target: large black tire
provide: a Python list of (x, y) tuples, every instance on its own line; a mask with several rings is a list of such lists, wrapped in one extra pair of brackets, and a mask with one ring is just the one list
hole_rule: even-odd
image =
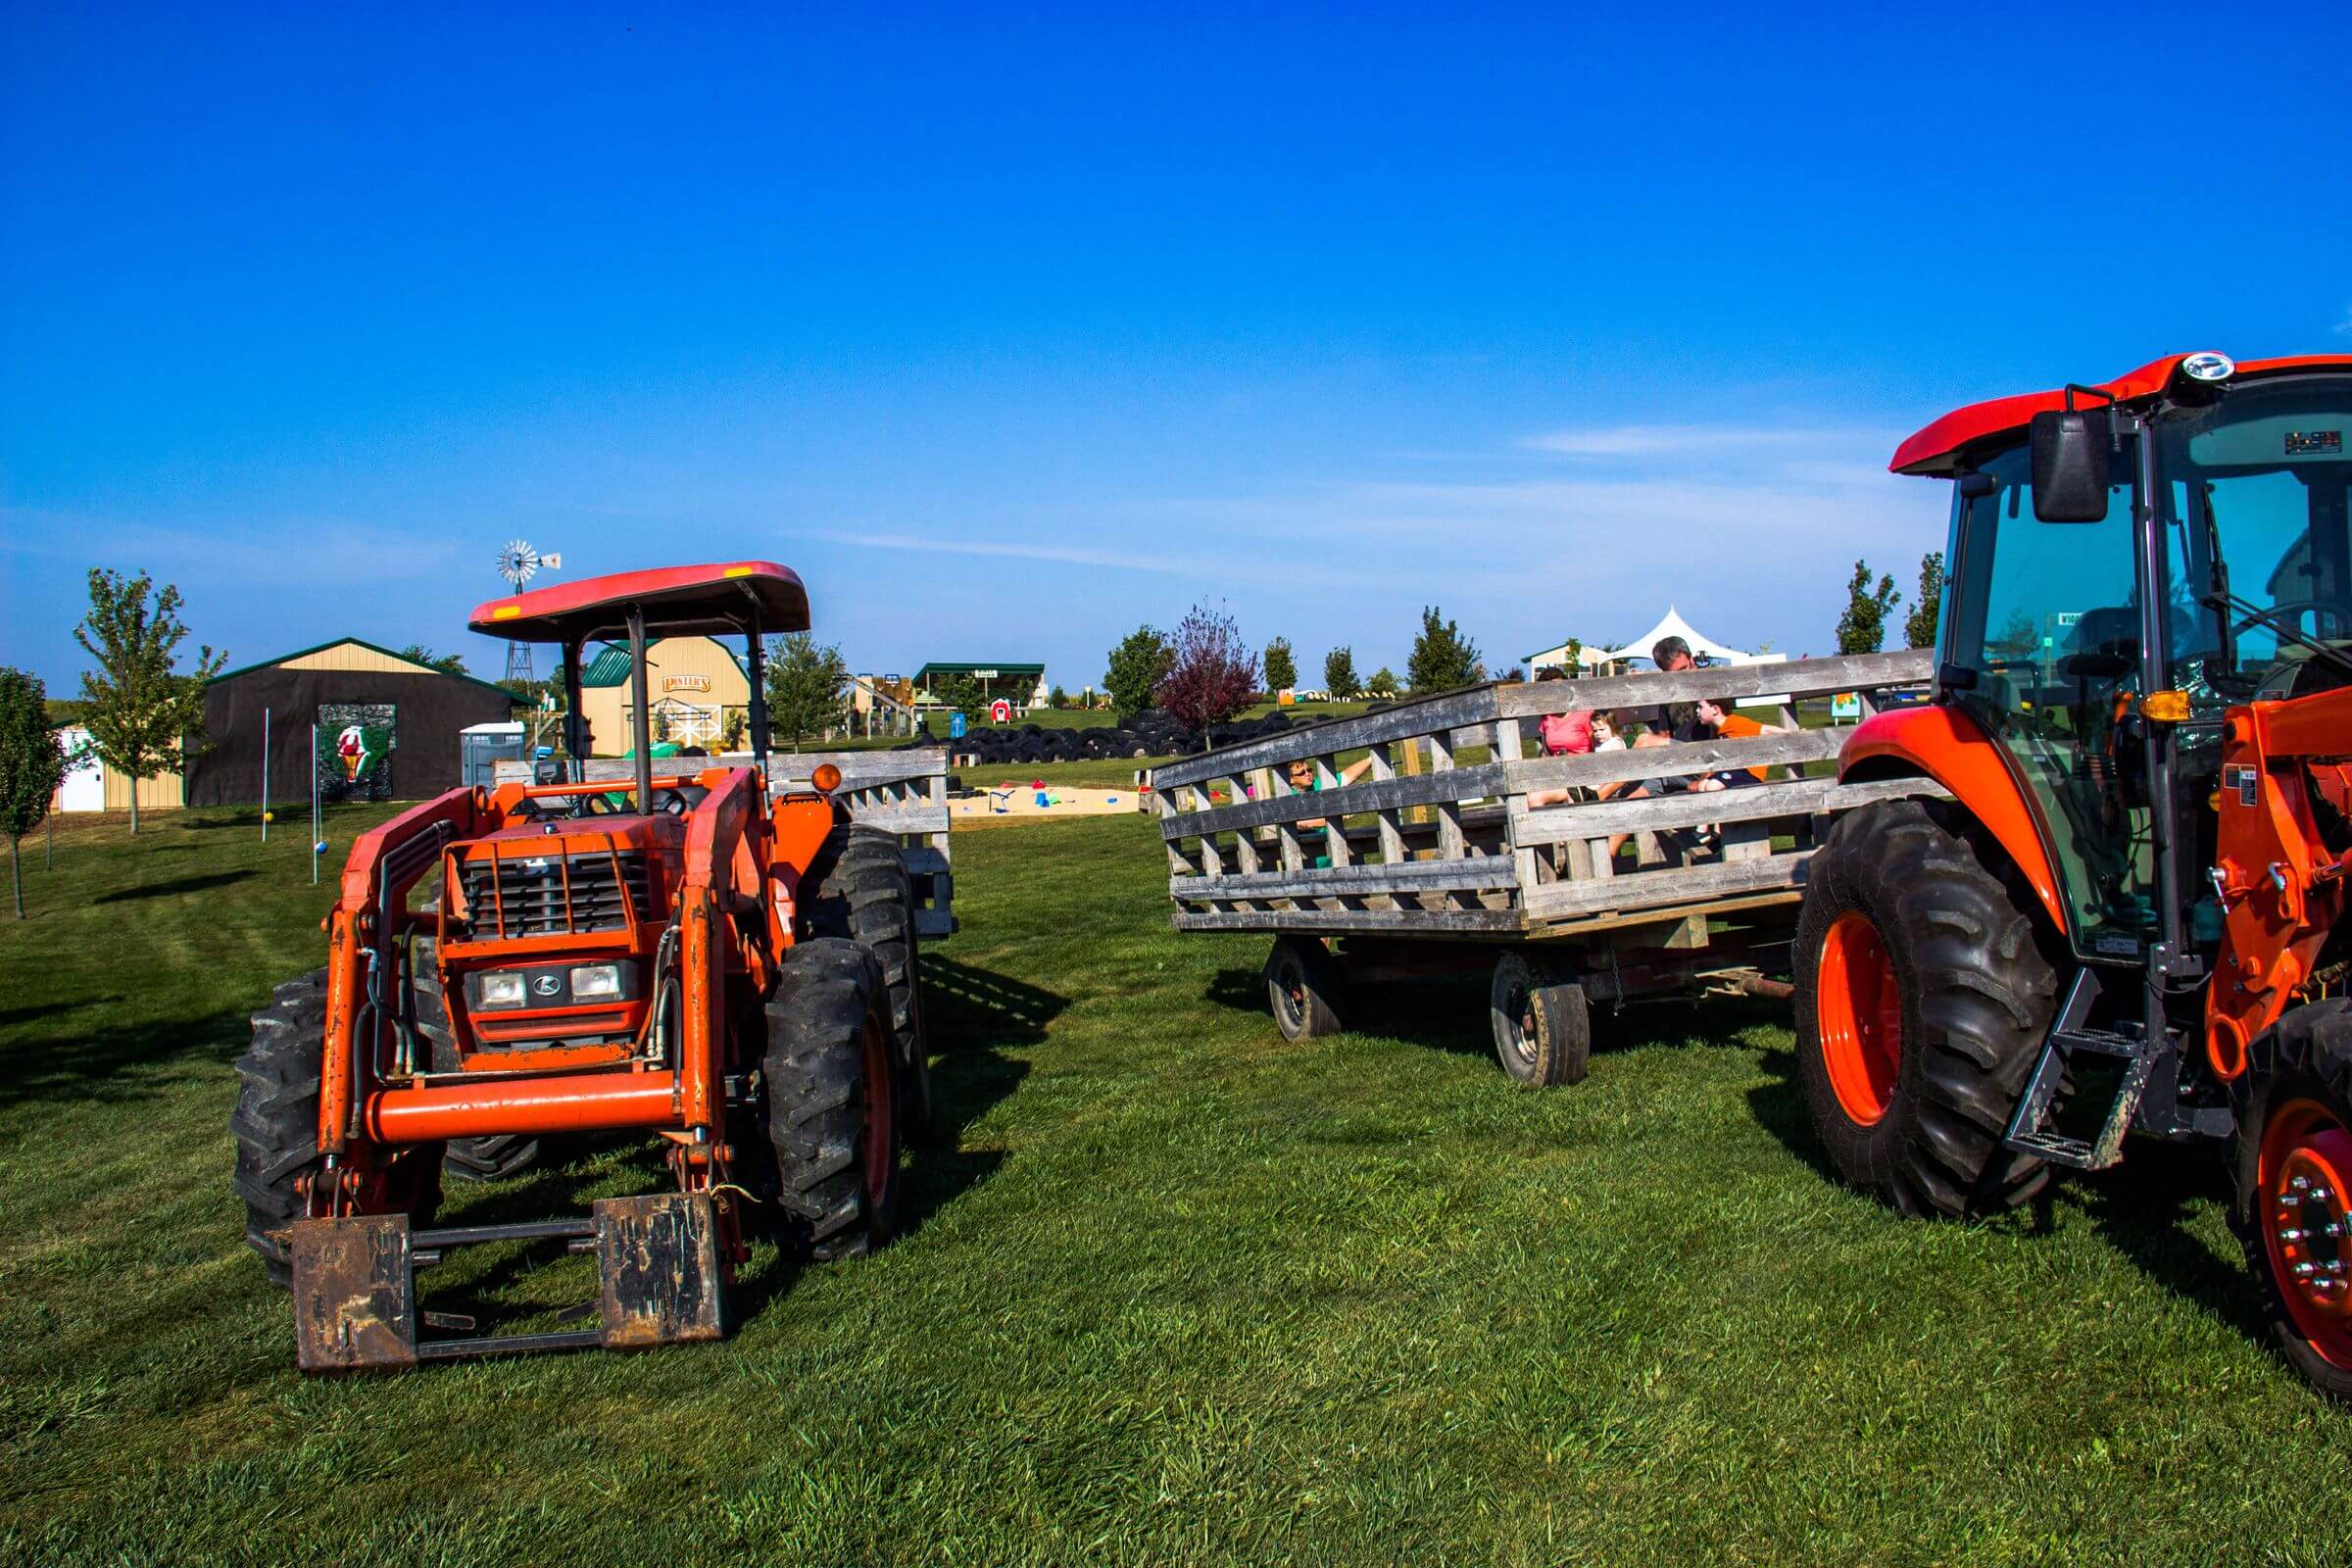
[[(238, 1095), (229, 1122), (236, 1149), (234, 1186), (246, 1204), (245, 1240), (262, 1259), (270, 1281), (283, 1288), (289, 1281), (289, 1249), (271, 1233), (284, 1231), (303, 1211), (295, 1180), (318, 1159), (318, 1123), (326, 1013), (326, 974), (323, 968), (278, 986), (270, 1004), (251, 1016), (252, 1042), (237, 1061)], [(440, 1191), (433, 1159), (412, 1157), (397, 1162), (406, 1191), (398, 1195), (416, 1226), (429, 1226), (438, 1209)]]
[(1589, 1003), (1582, 984), (1557, 979), (1540, 962), (1515, 950), (1504, 950), (1497, 957), (1490, 988), (1490, 1014), (1497, 1060), (1510, 1078), (1527, 1087), (1566, 1086), (1581, 1082), (1586, 1077), (1591, 1049)]
[(787, 1217), (787, 1241), (808, 1256), (826, 1261), (863, 1254), (888, 1236), (895, 1217), (903, 1138), (885, 980), (872, 953), (855, 941), (814, 937), (789, 949), (767, 1009), (763, 1074), (768, 1138), (775, 1156), (778, 1205)]
[(1843, 1178), (1910, 1216), (1966, 1216), (2005, 1210), (2031, 1199), (2049, 1179), (2042, 1160), (2007, 1150), (2003, 1136), (2050, 1024), (2056, 1001), (2056, 970), (2041, 947), (2029, 893), (1998, 871), (1998, 850), (1975, 842), (1950, 807), (1901, 799), (1841, 814), (1807, 868), (1805, 897), (1793, 952), (1798, 1066), (1811, 1118), (1831, 1164)]
[[(445, 1176), (466, 1182), (494, 1181), (513, 1176), (536, 1163), (541, 1152), (538, 1138), (523, 1134), (508, 1134), (447, 1139), (442, 1163)], [(414, 942), (412, 988), (416, 1028), (430, 1048), (430, 1067), (437, 1072), (458, 1072), (461, 1060), (449, 1022), (445, 994), (438, 974), (435, 946), (431, 938), (418, 938)]]
[(1279, 1032), (1286, 1041), (1295, 1042), (1341, 1032), (1346, 974), (1340, 961), (1320, 940), (1287, 935), (1276, 938), (1263, 972), (1270, 1007)]
[(2296, 1007), (2250, 1045), (2246, 1072), (2231, 1087), (2238, 1135), (2233, 1157), (2237, 1192), (2230, 1211), (2271, 1338), (2288, 1363), (2314, 1388), (2340, 1401), (2352, 1399), (2352, 1001), (2329, 999)]
[(895, 836), (877, 829), (851, 824), (834, 826), (816, 854), (802, 884), (801, 907), (811, 935), (852, 940), (873, 952), (885, 979), (901, 1075), (901, 1102), (909, 1138), (920, 1136), (930, 1115), (929, 1047), (923, 1019), (919, 982), (919, 947), (914, 922), (914, 897)]

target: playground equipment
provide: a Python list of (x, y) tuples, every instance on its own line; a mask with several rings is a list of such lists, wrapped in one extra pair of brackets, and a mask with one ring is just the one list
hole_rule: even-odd
[(1868, 717), (1842, 741), (1842, 787), (1893, 791), (1931, 781), (1939, 800), (1886, 800), (1841, 816), (1810, 864), (1794, 954), (1799, 1062), (1812, 1118), (1835, 1168), (1907, 1214), (1972, 1215), (2018, 1204), (2047, 1184), (2051, 1168), (2113, 1165), (2129, 1132), (2227, 1147), (2237, 1184), (2232, 1216), (2269, 1328), (2289, 1362), (2320, 1391), (2352, 1399), (2352, 1011), (2342, 915), (2352, 861), (2352, 356), (2233, 363), (2212, 353), (2167, 357), (2112, 381), (1981, 404), (1943, 416), (1901, 445), (1893, 469), (1954, 480), (1955, 499), (1933, 705)]
[[(1377, 712), (1291, 728), (1153, 769), (1150, 784), (1160, 814), (1178, 929), (1274, 932), (1265, 977), (1276, 1026), (1292, 1040), (1341, 1028), (1350, 985), (1448, 971), (1488, 970), (1494, 1054), (1507, 1073), (1528, 1085), (1575, 1083), (1586, 1073), (1590, 1004), (1698, 989), (1785, 996), (1786, 950), (1808, 862), (1837, 814), (1886, 797), (1936, 788), (1925, 781), (1844, 784), (1805, 773), (1836, 756), (1850, 728), (1794, 728), (1796, 701), (1851, 693), (1866, 710), (1929, 676), (1929, 655), (1903, 653), (1542, 683), (1493, 683), (1398, 704)], [(1791, 731), (1554, 758), (1526, 756), (1538, 718), (1565, 708), (1647, 710), (1703, 699), (1772, 699)], [(1786, 775), (1736, 789), (1607, 798), (1647, 781), (1691, 779), (1753, 766)], [(1313, 788), (1293, 788), (1291, 770), (1311, 767)]]
[[(625, 794), (575, 767), (569, 782), (457, 789), (400, 814), (354, 843), (327, 926), (328, 965), (283, 987), (255, 1021), (232, 1124), (249, 1242), (293, 1295), (299, 1365), (315, 1372), (412, 1365), (421, 1359), (590, 1346), (628, 1348), (717, 1338), (725, 1329), (725, 1291), (759, 1213), (777, 1217), (785, 1242), (821, 1260), (859, 1253), (889, 1234), (905, 1139), (925, 1108), (927, 1058), (916, 982), (917, 916), (896, 836), (849, 821), (834, 765), (768, 792), (760, 638), (809, 625), (804, 585), (784, 566), (754, 562), (624, 573), (489, 601), (469, 620), (474, 630), (561, 646), (575, 759), (582, 643), (625, 635), (634, 657), (634, 756)], [(652, 1132), (664, 1142), (674, 1191), (596, 1200), (591, 1216), (434, 1228), (446, 1146), (495, 1167), (544, 1134)], [(748, 641), (754, 765), (655, 773), (649, 733), (644, 649), (650, 636), (735, 635)], [(475, 1337), (470, 1318), (421, 1308), (416, 1276), (461, 1248), (498, 1242), (557, 1243), (597, 1259), (598, 1297), (577, 1309), (594, 1327)]]

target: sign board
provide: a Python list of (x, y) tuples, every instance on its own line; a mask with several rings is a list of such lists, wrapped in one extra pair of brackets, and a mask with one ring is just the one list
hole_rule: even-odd
[(961, 710), (954, 710), (949, 717), (949, 737), (953, 740), (961, 740), (966, 732), (966, 716)]
[(1841, 693), (1833, 695), (1832, 708), (1832, 718), (1838, 721), (1859, 720), (1862, 715), (1861, 699), (1859, 693)]
[(993, 668), (978, 668), (971, 671), (972, 678), (983, 680), (999, 678), (1000, 670)]
[(1001, 698), (994, 701), (991, 706), (991, 715), (993, 720), (1000, 724), (1009, 722), (1011, 715), (1011, 706), (1008, 701)]
[(665, 676), (662, 684), (662, 692), (682, 691), (708, 692), (711, 684), (708, 676), (696, 674)]

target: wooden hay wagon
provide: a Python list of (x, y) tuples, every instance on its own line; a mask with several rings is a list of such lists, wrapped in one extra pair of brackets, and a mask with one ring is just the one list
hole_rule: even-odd
[[(1930, 678), (1933, 654), (1920, 651), (1566, 681), (1479, 685), (1213, 751), (1153, 770), (1178, 929), (1273, 932), (1265, 983), (1278, 1028), (1292, 1040), (1341, 1028), (1348, 984), (1492, 966), (1490, 1007), (1498, 1060), (1523, 1083), (1571, 1083), (1582, 1077), (1590, 1048), (1589, 1004), (1702, 990), (1787, 997), (1787, 954), (1808, 860), (1835, 813), (1892, 796), (1941, 793), (1924, 779), (1838, 784), (1833, 762), (1855, 721)], [(1703, 699), (1770, 699), (1764, 708), (1734, 709), (1788, 731), (1560, 757), (1532, 756), (1542, 716), (1575, 709), (1632, 713), (1663, 733), (1665, 708)], [(1800, 728), (1798, 704), (1819, 720), (1823, 699), (1841, 699), (1851, 717)], [(1690, 782), (1730, 776), (1730, 788), (1690, 789)]]

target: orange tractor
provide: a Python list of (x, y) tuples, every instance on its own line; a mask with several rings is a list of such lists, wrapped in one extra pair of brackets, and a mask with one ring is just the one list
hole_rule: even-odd
[[(254, 1022), (232, 1123), (249, 1242), (293, 1295), (299, 1362), (309, 1372), (389, 1367), (467, 1354), (715, 1339), (725, 1329), (724, 1293), (759, 1218), (776, 1220), (786, 1243), (821, 1259), (859, 1253), (889, 1231), (905, 1141), (928, 1095), (910, 890), (892, 836), (852, 825), (824, 766), (807, 791), (768, 796), (761, 638), (809, 625), (804, 585), (784, 566), (755, 562), (621, 573), (489, 602), (472, 613), (474, 631), (561, 645), (571, 780), (453, 790), (358, 838), (327, 919), (327, 966), (283, 987)], [(589, 1216), (435, 1229), (443, 1163), (481, 1171), (547, 1134), (655, 1132), (664, 1143), (675, 1191), (597, 1200)], [(594, 1326), (476, 1338), (470, 1318), (420, 1309), (416, 1274), (467, 1245), (556, 1241), (597, 1259), (598, 1298), (565, 1315)], [(649, 637), (744, 636), (755, 766), (653, 767), (646, 670)], [(579, 700), (583, 644), (625, 637), (632, 659), (633, 778), (588, 781)]]
[(2130, 1132), (2229, 1148), (2236, 1184), (2232, 1214), (2268, 1321), (2288, 1361), (2321, 1391), (2352, 1399), (2352, 1061), (2351, 929), (2343, 921), (2352, 838), (2352, 356), (2234, 363), (2206, 353), (2166, 358), (2110, 382), (1984, 403), (1939, 418), (1899, 448), (1895, 471), (1952, 478), (1955, 496), (1933, 704), (1876, 713), (1852, 733), (1838, 760), (1842, 780), (1922, 779), (1923, 794), (1842, 814), (1810, 865), (1794, 956), (1800, 1070), (1813, 1122), (1838, 1171), (1908, 1214), (1976, 1215), (2023, 1202), (2059, 1167), (2112, 1165)]

